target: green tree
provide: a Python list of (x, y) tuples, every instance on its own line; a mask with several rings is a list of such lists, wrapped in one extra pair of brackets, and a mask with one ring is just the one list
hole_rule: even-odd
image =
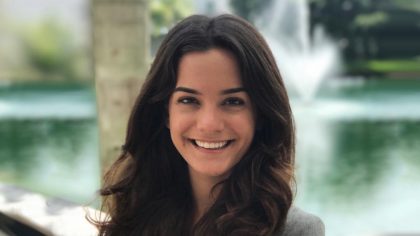
[(183, 18), (189, 15), (193, 12), (193, 5), (191, 0), (152, 0), (150, 4), (151, 17), (153, 26), (153, 30), (152, 32), (153, 36), (159, 36), (166, 33), (170, 27)]
[(153, 55), (159, 46), (164, 36), (173, 25), (182, 19), (189, 15), (193, 13), (193, 7), (192, 0), (151, 0), (150, 3), (150, 7), (151, 23), (152, 27), (151, 34), (152, 39), (151, 44), (151, 55)]
[(73, 80), (77, 75), (75, 66), (76, 64), (76, 53), (77, 51), (73, 43), (72, 34), (64, 26), (59, 24), (55, 19), (48, 18), (38, 23), (27, 27), (22, 36), (24, 51), (30, 67), (31, 67), (33, 72), (38, 74), (42, 79), (59, 80)]
[(420, 48), (419, 44), (417, 43), (420, 39), (420, 31), (418, 27), (420, 23), (420, 1), (404, 0), (310, 0), (311, 18), (311, 29), (317, 24), (324, 25), (328, 32), (342, 42), (343, 49), (347, 60), (363, 60), (378, 59), (401, 58), (410, 58), (415, 57)]

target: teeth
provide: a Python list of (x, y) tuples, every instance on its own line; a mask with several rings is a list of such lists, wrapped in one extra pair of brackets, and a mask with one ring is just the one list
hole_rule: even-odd
[(219, 149), (225, 146), (228, 142), (229, 141), (215, 142), (206, 142), (195, 140), (195, 143), (200, 147), (208, 149)]

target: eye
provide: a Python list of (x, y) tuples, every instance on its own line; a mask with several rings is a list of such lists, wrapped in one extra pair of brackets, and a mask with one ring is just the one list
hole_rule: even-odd
[(223, 105), (234, 106), (240, 106), (245, 104), (244, 100), (240, 98), (235, 97), (232, 97), (228, 98), (223, 101)]
[(198, 105), (199, 103), (197, 99), (193, 97), (180, 97), (177, 101), (177, 103), (182, 104), (186, 104), (186, 105), (190, 104), (194, 104)]

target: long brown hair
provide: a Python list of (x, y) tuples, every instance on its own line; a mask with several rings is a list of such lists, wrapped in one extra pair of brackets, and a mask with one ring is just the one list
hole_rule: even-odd
[[(122, 153), (106, 174), (104, 180), (104, 185), (100, 192), (104, 199), (102, 208), (109, 214), (106, 219), (96, 221), (101, 235), (270, 235), (279, 231), (284, 226), (287, 214), (293, 200), (292, 183), (293, 182), (295, 135), (293, 119), (286, 90), (272, 54), (266, 42), (253, 26), (241, 18), (230, 15), (223, 15), (212, 18), (195, 14), (183, 20), (171, 29), (163, 41), (160, 47), (132, 111), (127, 130), (126, 139)], [(255, 135), (248, 151), (241, 160), (233, 169), (230, 176), (221, 183), (221, 191), (213, 205), (196, 224), (193, 224), (193, 201), (187, 165), (172, 143), (166, 123), (168, 117), (167, 104), (176, 84), (178, 64), (182, 56), (189, 52), (208, 50), (212, 48), (220, 48), (231, 52), (235, 57), (240, 68), (242, 82), (256, 108), (257, 120)]]

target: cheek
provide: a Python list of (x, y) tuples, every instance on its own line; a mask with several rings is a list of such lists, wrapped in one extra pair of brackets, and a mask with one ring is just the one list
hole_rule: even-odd
[(248, 139), (252, 139), (255, 131), (255, 120), (253, 115), (251, 114), (243, 114), (240, 116), (234, 118), (236, 119), (232, 119), (230, 123), (230, 126), (234, 129), (236, 133), (240, 134), (243, 138)]
[(169, 110), (168, 125), (169, 130), (170, 128), (171, 133), (177, 133), (186, 131), (192, 124), (193, 123), (190, 115), (188, 115), (183, 112), (178, 111), (174, 110)]

